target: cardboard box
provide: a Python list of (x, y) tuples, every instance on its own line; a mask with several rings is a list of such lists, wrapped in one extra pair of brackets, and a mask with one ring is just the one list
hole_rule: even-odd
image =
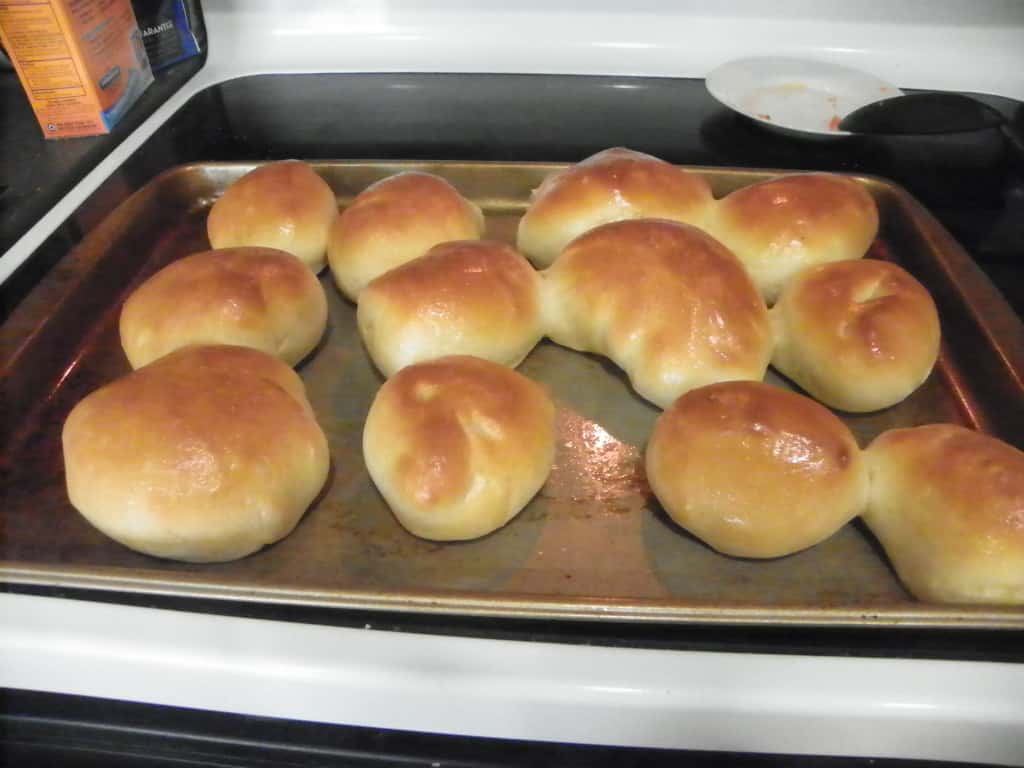
[(183, 60), (199, 54), (203, 46), (197, 33), (197, 0), (131, 0), (150, 64), (154, 72), (158, 72)]
[(46, 138), (63, 138), (108, 133), (154, 80), (130, 0), (0, 0), (0, 37), (17, 72)]

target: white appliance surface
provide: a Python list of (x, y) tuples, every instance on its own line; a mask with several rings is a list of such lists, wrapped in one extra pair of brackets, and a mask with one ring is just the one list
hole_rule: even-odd
[(454, 734), (592, 744), (779, 753), (961, 760), (1014, 765), (1024, 760), (1024, 664), (647, 650), (410, 634), (230, 617), (62, 599), (0, 594), (0, 685), (308, 721)]
[[(911, 757), (1024, 764), (1024, 664), (644, 650), (432, 636), (257, 620), (4, 593), (0, 598), (0, 686), (69, 693), (315, 721), (460, 734), (601, 744), (836, 755)], [(802, 0), (697, 2), (524, 0), (514, 3), (487, 1), (331, 0), (204, 0), (210, 48), (207, 64), (0, 258), (2, 281), (132, 152), (197, 91), (232, 78), (266, 72), (465, 72), (607, 74), (701, 77), (726, 60), (755, 55), (799, 56), (854, 66), (903, 87), (971, 90), (1024, 98), (1024, 3), (1017, 0), (868, 0), (859, 3)]]

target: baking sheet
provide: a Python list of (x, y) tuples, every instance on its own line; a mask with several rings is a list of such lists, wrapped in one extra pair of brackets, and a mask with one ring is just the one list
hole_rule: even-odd
[[(254, 165), (206, 163), (179, 167), (156, 178), (120, 205), (39, 284), (0, 330), (3, 351), (4, 414), (0, 462), (5, 498), (0, 541), (0, 579), (6, 582), (279, 603), (525, 617), (595, 618), (634, 621), (879, 625), (907, 624), (949, 627), (1024, 627), (1024, 608), (935, 606), (914, 601), (898, 582), (878, 545), (860, 522), (850, 523), (829, 540), (804, 552), (766, 562), (720, 556), (672, 523), (653, 498), (644, 479), (641, 452), (659, 411), (633, 394), (626, 379), (609, 361), (542, 342), (518, 370), (548, 386), (558, 405), (559, 443), (554, 471), (541, 492), (511, 524), (478, 541), (442, 544), (416, 539), (398, 525), (363, 468), (360, 446), (363, 419), (382, 379), (370, 363), (356, 332), (355, 307), (338, 294), (327, 271), (321, 275), (330, 303), (329, 330), (317, 353), (299, 369), (333, 454), (327, 490), (288, 538), (238, 562), (204, 565), (174, 563), (134, 553), (95, 531), (68, 503), (64, 483), (59, 431), (70, 408), (91, 390), (129, 371), (116, 335), (119, 306), (136, 285), (174, 259), (206, 247), (205, 216), (214, 199)], [(940, 362), (928, 382), (907, 401), (880, 413), (844, 417), (863, 446), (883, 429), (939, 421), (967, 424), (1019, 444), (1024, 434), (1024, 414), (1011, 406), (1024, 402), (1024, 330), (1020, 322), (954, 240), (904, 191), (880, 179), (859, 179), (879, 202), (883, 227), (870, 256), (898, 260), (926, 284), (939, 305), (945, 339)], [(516, 224), (534, 187), (560, 164), (313, 162), (344, 204), (371, 182), (401, 170), (419, 169), (445, 176), (487, 213), (488, 237), (514, 243)], [(711, 182), (717, 196), (780, 172), (694, 168)], [(769, 382), (785, 386), (784, 380), (769, 372)]]

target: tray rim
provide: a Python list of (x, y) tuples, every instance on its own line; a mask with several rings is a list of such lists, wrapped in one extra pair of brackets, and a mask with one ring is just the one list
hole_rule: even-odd
[[(674, 606), (663, 600), (647, 598), (603, 598), (594, 596), (570, 599), (539, 595), (512, 594), (508, 597), (490, 599), (467, 592), (447, 594), (393, 590), (375, 594), (364, 591), (253, 587), (217, 583), (187, 574), (175, 574), (175, 585), (119, 573), (128, 570), (113, 567), (73, 569), (0, 568), (0, 575), (11, 585), (83, 590), (227, 602), (351, 610), (515, 619), (599, 620), (626, 622), (717, 625), (813, 627), (904, 628), (910, 627), (975, 630), (1019, 630), (1024, 627), (1024, 613), (1018, 608), (980, 605), (919, 603), (913, 608), (880, 605), (857, 608), (817, 608), (798, 606), (766, 607), (737, 604), (730, 606), (700, 605)], [(188, 583), (189, 590), (181, 590), (180, 583)], [(953, 618), (949, 614), (954, 610), (961, 613)]]

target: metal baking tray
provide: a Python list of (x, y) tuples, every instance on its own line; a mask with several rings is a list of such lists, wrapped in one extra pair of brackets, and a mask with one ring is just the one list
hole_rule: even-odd
[[(642, 467), (642, 450), (659, 411), (633, 394), (624, 376), (605, 360), (541, 342), (519, 369), (548, 387), (559, 405), (557, 466), (541, 492), (512, 523), (479, 541), (440, 544), (417, 539), (400, 527), (367, 476), (360, 450), (363, 419), (381, 382), (357, 335), (354, 307), (339, 295), (326, 271), (321, 277), (330, 301), (329, 334), (300, 370), (316, 412), (330, 440), (333, 466), (327, 489), (288, 538), (240, 561), (209, 565), (178, 564), (134, 553), (94, 530), (70, 505), (65, 493), (60, 438), (62, 424), (71, 407), (87, 393), (130, 370), (118, 342), (117, 319), (122, 301), (144, 279), (177, 257), (208, 247), (204, 223), (211, 202), (254, 164), (201, 163), (170, 169), (141, 188), (106, 216), (37, 286), (2, 327), (4, 413), (0, 449), (4, 497), (0, 543), (0, 578), (3, 582), (260, 602), (461, 614), (670, 622), (1024, 628), (1024, 608), (947, 606), (917, 602), (901, 587), (878, 544), (858, 520), (811, 550), (766, 562), (720, 556), (673, 524), (651, 496)], [(879, 203), (883, 227), (870, 256), (901, 262), (929, 288), (939, 307), (945, 336), (940, 361), (928, 382), (904, 403), (873, 415), (843, 416), (863, 445), (886, 428), (940, 421), (966, 424), (1020, 445), (1024, 434), (1024, 327), (972, 261), (929, 213), (900, 188), (882, 179), (857, 177)], [(529, 163), (315, 162), (343, 205), (371, 182), (402, 170), (419, 169), (445, 176), (485, 210), (489, 237), (514, 243), (515, 228), (533, 187), (562, 165)], [(780, 171), (692, 168), (710, 181), (717, 197)]]

